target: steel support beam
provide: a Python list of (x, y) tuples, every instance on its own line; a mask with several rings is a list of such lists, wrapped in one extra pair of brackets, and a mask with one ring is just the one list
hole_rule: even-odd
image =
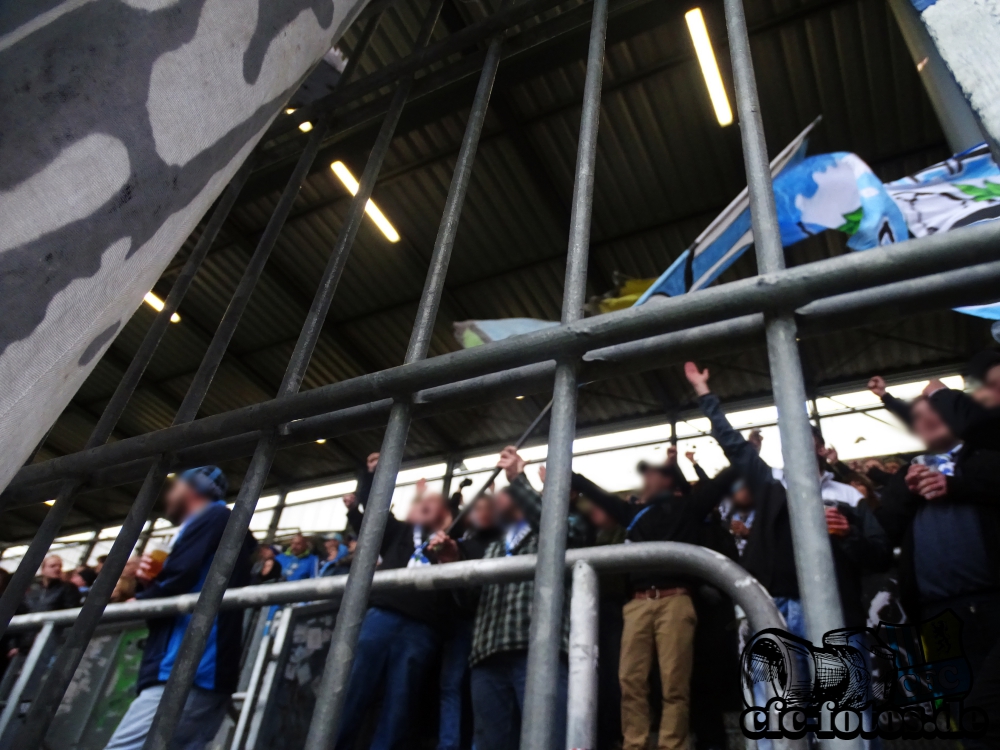
[[(339, 732), (343, 707), (363, 618), (367, 609), (369, 595), (390, 508), (390, 504), (412, 417), (412, 400), (408, 395), (393, 402), (377, 468), (360, 530), (355, 558), (346, 582), (346, 588), (327, 658), (324, 674), (305, 746), (306, 750), (324, 750), (333, 745)], [(464, 134), (463, 141), (450, 186), (404, 363), (410, 365), (424, 361), (427, 355), (444, 288), (446, 276), (500, 57), (503, 35), (497, 35), (490, 44)]]
[(573, 565), (570, 625), (567, 724), (567, 734), (565, 746), (567, 750), (592, 750), (597, 747), (598, 667), (599, 654), (598, 643), (599, 581), (594, 568), (586, 562), (578, 561)]

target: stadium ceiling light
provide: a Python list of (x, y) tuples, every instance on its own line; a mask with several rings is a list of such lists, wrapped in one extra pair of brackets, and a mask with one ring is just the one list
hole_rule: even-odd
[[(400, 241), (400, 236), (392, 225), (373, 201), (369, 199), (366, 206), (366, 212), (389, 241), (394, 243)], [(339, 160), (331, 164), (331, 169), (352, 195), (356, 195), (359, 188), (359, 183), (343, 162)]]
[[(144, 296), (144, 302), (158, 312), (163, 310), (164, 306), (164, 302), (156, 295), (151, 291)], [(172, 323), (176, 323), (180, 322), (181, 318), (175, 311), (171, 316), (170, 320)]]
[(313, 128), (313, 124), (309, 121), (305, 121), (300, 123), (298, 127), (301, 132), (305, 133), (309, 133)]
[(322, 445), (326, 443), (328, 441), (325, 439), (319, 439), (315, 441), (318, 444)]
[(721, 126), (729, 126), (733, 121), (733, 115), (721, 77), (717, 62), (701, 9), (696, 7), (684, 14), (702, 72), (717, 119)]

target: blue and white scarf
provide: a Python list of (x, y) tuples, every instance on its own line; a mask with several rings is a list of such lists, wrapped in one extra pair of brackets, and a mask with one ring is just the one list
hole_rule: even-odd
[(532, 530), (530, 524), (522, 520), (508, 528), (504, 540), (505, 556), (510, 556), (514, 554)]

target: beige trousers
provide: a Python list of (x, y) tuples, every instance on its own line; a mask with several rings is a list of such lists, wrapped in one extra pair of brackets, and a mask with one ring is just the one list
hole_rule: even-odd
[(650, 728), (649, 691), (649, 672), (654, 659), (658, 661), (662, 686), (663, 701), (657, 750), (687, 750), (689, 729), (690, 684), (693, 659), (693, 643), (697, 617), (690, 597), (684, 593), (657, 599), (634, 599), (625, 605), (623, 611), (624, 624), (619, 672), (622, 695), (622, 724), (624, 736), (623, 750), (646, 750)]

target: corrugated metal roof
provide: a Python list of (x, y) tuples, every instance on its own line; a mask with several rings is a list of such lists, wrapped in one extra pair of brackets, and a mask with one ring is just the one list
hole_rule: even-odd
[[(738, 126), (718, 127), (681, 16), (688, 6), (634, 3), (617, 16), (613, 3), (601, 113), (589, 283), (591, 294), (608, 292), (615, 272), (634, 277), (657, 276), (745, 184)], [(586, 46), (585, 33), (547, 47), (498, 78), (460, 227), (430, 355), (456, 350), (450, 327), (456, 319), (516, 317), (559, 318)], [(885, 180), (911, 172), (947, 156), (943, 136), (888, 7), (882, 0), (747, 0), (747, 14), (768, 143), (775, 153), (820, 113), (823, 117), (810, 151), (856, 151)], [(425, 107), (401, 124), (372, 197), (403, 237), (394, 245), (366, 220), (355, 243), (304, 385), (310, 388), (402, 363), (472, 96), (447, 95), (429, 116)], [(302, 189), (201, 411), (209, 415), (273, 397), (349, 205), (349, 195), (328, 167), (338, 157), (360, 176), (375, 130), (331, 144)], [(279, 172), (263, 170), (238, 202), (180, 309), (182, 323), (171, 327), (117, 429), (119, 438), (168, 426), (282, 190)], [(867, 376), (876, 371), (903, 371), (959, 362), (989, 341), (983, 321), (943, 312), (803, 341), (802, 353), (810, 388)], [(406, 458), (437, 456), (513, 440), (547, 400), (540, 396), (419, 420), (412, 429)], [(690, 394), (678, 367), (647, 374), (628, 374), (581, 389), (578, 423), (587, 428), (662, 414), (666, 407), (690, 404)], [(153, 318), (145, 305), (138, 310), (56, 425), (36, 460), (79, 450)], [(347, 471), (380, 444), (380, 431), (372, 431), (282, 451), (274, 462), (271, 483), (301, 481)], [(429, 1), (400, 0), (387, 11), (357, 73), (366, 76), (409, 54)], [(767, 395), (767, 356), (759, 349), (712, 359), (713, 385), (726, 400)], [(122, 518), (135, 487), (84, 494), (70, 527)], [(846, 252), (842, 238), (826, 234), (788, 250), (790, 265)], [(728, 88), (731, 83), (721, 2), (702, 5)], [(448, 1), (434, 39), (484, 16), (479, 4)], [(11, 513), (0, 537), (23, 538), (42, 515), (39, 508)], [(164, 296), (201, 230), (200, 226), (155, 289)], [(751, 252), (732, 267), (720, 281), (747, 277), (757, 272)], [(359, 29), (352, 28), (339, 45), (349, 55), (357, 43)], [(247, 462), (226, 463), (235, 489)], [(305, 137), (295, 133), (277, 141), (301, 147)]]

